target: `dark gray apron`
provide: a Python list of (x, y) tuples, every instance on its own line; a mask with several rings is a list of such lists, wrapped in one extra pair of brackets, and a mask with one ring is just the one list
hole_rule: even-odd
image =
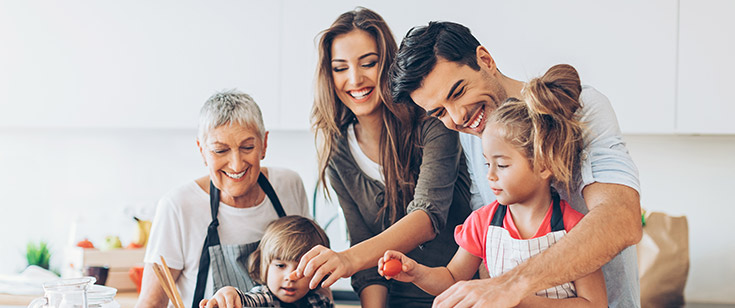
[[(208, 228), (200, 259), (196, 285), (193, 300), (192, 307), (198, 307), (200, 302), (203, 298), (208, 272), (211, 264), (213, 283), (213, 290), (217, 290), (225, 286), (234, 286), (241, 290), (249, 290), (256, 285), (247, 272), (248, 262), (248, 256), (257, 248), (260, 241), (239, 245), (221, 245), (217, 229), (219, 223), (217, 217), (220, 200), (220, 191), (210, 180), (210, 203), (212, 220)], [(275, 192), (266, 177), (261, 173), (258, 178), (258, 184), (270, 200), (279, 217), (287, 216)]]

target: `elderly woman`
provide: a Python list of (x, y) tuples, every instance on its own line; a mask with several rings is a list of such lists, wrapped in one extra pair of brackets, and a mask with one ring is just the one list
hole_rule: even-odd
[(142, 288), (137, 307), (164, 307), (167, 302), (167, 297), (158, 282), (152, 267), (153, 262), (160, 263), (160, 255), (165, 258), (186, 306), (197, 307), (200, 299), (212, 297), (213, 290), (230, 285), (246, 291), (255, 285), (247, 274), (247, 256), (255, 249), (264, 232), (266, 225), (280, 216), (291, 215), (308, 216), (307, 199), (301, 178), (293, 171), (280, 168), (261, 168), (260, 161), (265, 157), (268, 133), (265, 129), (259, 108), (249, 95), (231, 91), (216, 94), (209, 98), (201, 109), (197, 141), (198, 148), (210, 173), (170, 192), (159, 201), (146, 252)]

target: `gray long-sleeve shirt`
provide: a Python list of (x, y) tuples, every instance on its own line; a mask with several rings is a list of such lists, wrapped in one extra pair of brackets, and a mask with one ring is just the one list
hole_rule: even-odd
[[(431, 220), (436, 237), (406, 254), (421, 264), (434, 267), (447, 265), (457, 250), (453, 235), (455, 226), (462, 224), (471, 211), (469, 187), (470, 181), (465, 160), (457, 132), (446, 129), (442, 123), (435, 119), (429, 118), (422, 122), (422, 130), (418, 141), (422, 150), (419, 175), (416, 184), (413, 199), (406, 208), (406, 214), (418, 210), (426, 212)], [(377, 235), (389, 227), (384, 217), (377, 219), (378, 211), (382, 207), (384, 198), (384, 185), (363, 173), (351, 153), (345, 131), (331, 156), (327, 171), (328, 177), (344, 212), (352, 246)], [(385, 279), (378, 274), (376, 266), (359, 272), (352, 276), (352, 286), (359, 294), (367, 285), (380, 284), (389, 288), (389, 300), (394, 307), (405, 299), (407, 303), (432, 305), (433, 297), (413, 285)]]

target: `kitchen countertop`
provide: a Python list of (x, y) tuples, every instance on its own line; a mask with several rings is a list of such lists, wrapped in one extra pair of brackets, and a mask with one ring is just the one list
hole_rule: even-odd
[[(7, 307), (11, 306), (22, 307), (26, 307), (34, 299), (41, 296), (23, 295), (16, 295), (6, 294), (0, 293), (0, 307)], [(137, 301), (137, 292), (120, 292), (115, 296), (115, 300), (121, 305), (121, 308), (133, 308)]]
[[(31, 301), (40, 296), (20, 295), (13, 295), (0, 293), (0, 308), (13, 308), (26, 307)], [(120, 304), (121, 308), (134, 308), (138, 297), (138, 292), (120, 292), (115, 296), (115, 300)], [(334, 307), (338, 308), (359, 307), (359, 305), (337, 303)]]
[[(16, 295), (12, 295), (0, 293), (0, 308), (15, 308), (26, 307), (32, 300), (39, 296)], [(121, 308), (133, 308), (137, 301), (137, 292), (121, 292), (116, 295), (115, 299), (121, 306)], [(724, 304), (702, 303), (688, 303), (683, 307), (688, 308), (735, 308), (735, 304)], [(359, 307), (359, 304), (345, 303), (338, 303), (334, 306), (337, 308), (342, 308)]]

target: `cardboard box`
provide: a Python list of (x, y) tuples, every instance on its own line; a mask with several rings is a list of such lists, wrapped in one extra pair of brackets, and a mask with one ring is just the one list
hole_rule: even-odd
[(116, 249), (103, 251), (96, 249), (73, 247), (68, 247), (66, 251), (66, 271), (62, 271), (62, 275), (66, 277), (81, 277), (83, 269), (88, 266), (105, 266), (109, 267), (109, 273), (105, 285), (118, 289), (118, 291), (136, 291), (136, 287), (129, 276), (130, 267), (143, 266), (143, 260), (145, 252), (145, 248), (135, 249)]

